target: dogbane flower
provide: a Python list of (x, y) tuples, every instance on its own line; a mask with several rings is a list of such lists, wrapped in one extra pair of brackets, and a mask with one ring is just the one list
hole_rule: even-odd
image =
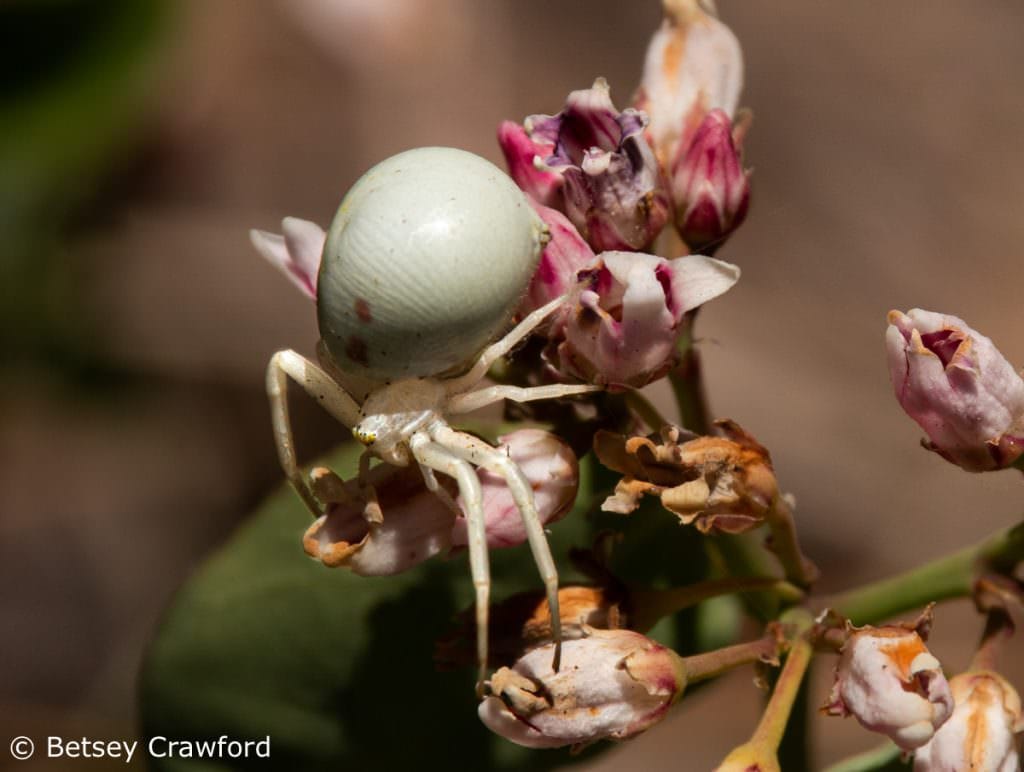
[(901, 626), (873, 627), (867, 626), (853, 631), (841, 650), (829, 703), (822, 710), (828, 714), (842, 716), (853, 715), (867, 729), (887, 735), (901, 748), (909, 751), (924, 745), (953, 713), (953, 698), (939, 662), (928, 650), (917, 630)]
[(699, 255), (670, 260), (647, 254), (611, 251), (600, 254), (593, 263), (579, 273), (580, 287), (565, 317), (564, 339), (557, 347), (557, 367), (564, 373), (602, 385), (640, 387), (664, 375), (675, 363), (677, 341), (687, 312), (724, 293), (738, 280), (741, 271), (734, 265)]
[(1024, 452), (1024, 381), (990, 340), (970, 327), (958, 317), (916, 309), (904, 314), (896, 310), (889, 313), (886, 340), (890, 373), (896, 396), (906, 413), (919, 424), (929, 437), (927, 447), (966, 470), (975, 472), (1001, 469), (1013, 464)]
[[(582, 235), (595, 250), (641, 250), (651, 243), (669, 219), (670, 203), (666, 180), (643, 134), (647, 116), (631, 107), (619, 112), (612, 103), (607, 83), (599, 77), (591, 88), (571, 92), (562, 111), (556, 115), (534, 115), (527, 118), (520, 130), (504, 123), (498, 134), (513, 179), (538, 202), (563, 210)], [(553, 192), (559, 178), (560, 196)], [(531, 149), (537, 152), (527, 161)]]
[(623, 740), (639, 734), (663, 718), (672, 704), (683, 694), (687, 679), (682, 659), (672, 651), (638, 633), (626, 630), (592, 630), (585, 637), (563, 641), (561, 666), (557, 673), (552, 670), (553, 643), (529, 651), (510, 668), (499, 668), (488, 683), (489, 695), (479, 705), (479, 717), (492, 731), (519, 745), (536, 748), (585, 745), (601, 739)]
[(661, 165), (668, 170), (685, 154), (705, 116), (714, 109), (722, 110), (731, 121), (735, 114), (743, 81), (743, 64), (740, 46), (734, 34), (709, 10), (712, 4), (704, 0), (665, 0), (665, 19), (648, 44), (640, 87), (635, 98), (635, 105), (649, 116), (648, 136)]
[(282, 220), (282, 234), (280, 235), (254, 229), (250, 231), (251, 242), (260, 254), (282, 271), (291, 282), (310, 298), (316, 299), (317, 278), (326, 236), (322, 228), (314, 223), (294, 217), (287, 217)]
[(1024, 716), (1019, 695), (1009, 683), (995, 672), (980, 670), (966, 672), (952, 678), (949, 683), (956, 704), (952, 717), (938, 729), (931, 741), (916, 751), (914, 761), (914, 772), (954, 772), (968, 769), (972, 772), (1018, 772), (1020, 768), (1020, 756), (1016, 734), (1024, 731)]
[(750, 171), (743, 168), (741, 156), (741, 140), (745, 125), (735, 129), (724, 111), (717, 109), (708, 113), (698, 128), (690, 145), (672, 167), (670, 177), (675, 210), (675, 225), (685, 243), (692, 251), (711, 253), (744, 221), (749, 207), (750, 193)]
[[(418, 468), (381, 464), (371, 469), (364, 481), (356, 479), (344, 481), (325, 468), (315, 469), (311, 477), (315, 496), (329, 505), (326, 512), (308, 528), (302, 542), (306, 553), (330, 567), (345, 567), (360, 575), (373, 576), (398, 574), (425, 560), (467, 544), (465, 518), (455, 497), (456, 486), (448, 476), (438, 476), (442, 497), (428, 490)], [(578, 464), (570, 448), (553, 434), (535, 429), (523, 429), (501, 437), (497, 448), (517, 462), (530, 483), (541, 522), (547, 524), (565, 515), (574, 502), (578, 484)], [(519, 545), (527, 539), (519, 513), (502, 478), (481, 468), (476, 470), (481, 483), (488, 547), (497, 548)]]
[(523, 316), (566, 294), (575, 284), (577, 272), (593, 261), (595, 256), (593, 251), (566, 216), (558, 210), (539, 204), (530, 199), (531, 204), (548, 228), (549, 238), (543, 249), (536, 269), (520, 309)]

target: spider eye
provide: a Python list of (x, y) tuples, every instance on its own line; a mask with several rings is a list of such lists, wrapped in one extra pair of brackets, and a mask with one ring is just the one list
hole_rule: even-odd
[(362, 444), (366, 446), (370, 446), (376, 441), (377, 437), (376, 433), (371, 431), (367, 431), (357, 427), (352, 430), (354, 438)]

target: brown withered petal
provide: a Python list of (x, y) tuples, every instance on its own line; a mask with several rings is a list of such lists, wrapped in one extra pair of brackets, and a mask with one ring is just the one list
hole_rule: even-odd
[(723, 436), (695, 436), (675, 426), (664, 426), (659, 435), (626, 438), (606, 431), (598, 432), (594, 442), (595, 453), (604, 465), (624, 475), (612, 495), (602, 504), (602, 510), (628, 514), (636, 509), (644, 495), (658, 496), (663, 507), (676, 514), (684, 524), (693, 524), (703, 532), (742, 533), (760, 525), (778, 493), (778, 488), (768, 451), (734, 421), (716, 421), (716, 426)]
[[(489, 630), (491, 659), (498, 664), (510, 664), (528, 650), (551, 640), (549, 605), (542, 590), (518, 593), (491, 607)], [(559, 589), (559, 603), (563, 639), (574, 639), (584, 634), (584, 629), (620, 629), (626, 627), (627, 612), (625, 592), (610, 587), (566, 586)], [(435, 664), (442, 668), (476, 665), (474, 616), (472, 608), (460, 613), (456, 630), (438, 641), (435, 650)]]

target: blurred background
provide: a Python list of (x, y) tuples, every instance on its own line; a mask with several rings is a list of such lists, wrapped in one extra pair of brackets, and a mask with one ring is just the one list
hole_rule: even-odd
[[(314, 309), (248, 245), (248, 228), (275, 229), (286, 214), (327, 224), (347, 187), (370, 165), (409, 146), (459, 146), (501, 163), (494, 132), (500, 120), (559, 110), (567, 93), (605, 75), (617, 105), (625, 107), (639, 78), (645, 44), (661, 17), (658, 2), (502, 0), (331, 0), (162, 2), (43, 0), (4, 3), (0, 11), (0, 614), (0, 734), (130, 737), (135, 731), (134, 679), (143, 651), (175, 589), (280, 481), (262, 385), (265, 362), (278, 347), (313, 351)], [(959, 315), (994, 340), (1011, 361), (1024, 365), (1024, 331), (1019, 312), (1024, 276), (1024, 47), (1024, 5), (1008, 0), (913, 3), (719, 2), (719, 11), (745, 47), (747, 79), (743, 101), (756, 116), (745, 150), (755, 173), (751, 216), (718, 256), (742, 266), (743, 282), (701, 314), (699, 329), (714, 413), (736, 419), (771, 448), (783, 486), (797, 497), (800, 531), (829, 591), (908, 567), (1021, 518), (1019, 474), (967, 475), (917, 446), (921, 433), (891, 397), (882, 341), (886, 310), (916, 306)], [(642, 759), (648, 770), (706, 769), (750, 733), (759, 712), (747, 671), (685, 700), (666, 723), (594, 763), (602, 771)], [(967, 602), (945, 605), (937, 617), (933, 649), (950, 671), (964, 668), (980, 628)], [(816, 752), (820, 764), (874, 743), (852, 720), (820, 719)], [(342, 439), (345, 432), (304, 402), (298, 406), (301, 444), (311, 456)], [(825, 701), (829, 673), (818, 667), (812, 701)], [(1018, 688), (1024, 687), (1024, 663), (1007, 667)]]

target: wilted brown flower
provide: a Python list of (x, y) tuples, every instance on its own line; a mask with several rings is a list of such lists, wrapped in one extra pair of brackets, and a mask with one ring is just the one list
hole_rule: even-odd
[(663, 506), (679, 516), (684, 525), (692, 523), (703, 532), (743, 533), (761, 524), (779, 491), (768, 451), (733, 421), (724, 420), (715, 423), (724, 436), (696, 436), (670, 425), (663, 427), (659, 435), (629, 438), (609, 432), (598, 432), (594, 442), (595, 452), (604, 465), (625, 475), (602, 506), (602, 510), (628, 514), (637, 508), (643, 495), (658, 495)]

